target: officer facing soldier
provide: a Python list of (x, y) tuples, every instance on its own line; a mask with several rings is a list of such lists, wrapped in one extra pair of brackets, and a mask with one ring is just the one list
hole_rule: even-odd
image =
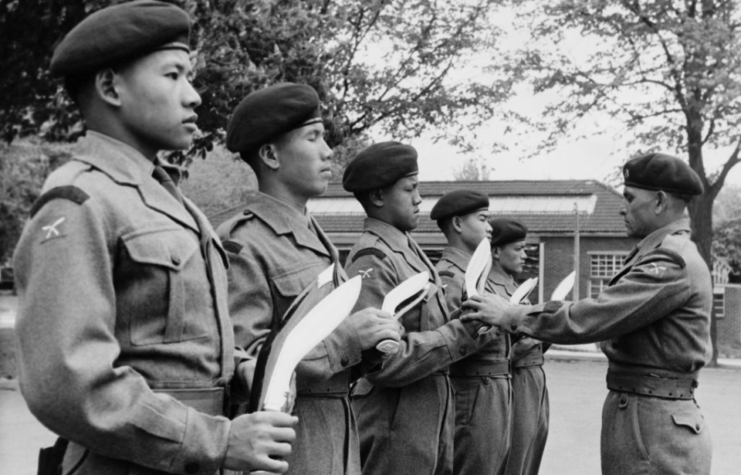
[(367, 214), (362, 235), (348, 256), (347, 271), (350, 276), (363, 275), (363, 287), (356, 307), (380, 307), (387, 293), (408, 278), (421, 272), (429, 272), (429, 288), (424, 299), (400, 318), (406, 332), (401, 341), (398, 353), (391, 355), (359, 381), (353, 392), (352, 402), (358, 418), (363, 474), (447, 474), (452, 470), (454, 421), (452, 391), (447, 369), (450, 364), (476, 350), (488, 335), (477, 335), (481, 325), (451, 321), (440, 278), (432, 264), (408, 233), (418, 226), (421, 199), (417, 190), (418, 180), (417, 152), (413, 147), (396, 142), (384, 142), (369, 146), (358, 154), (348, 165), (343, 176), (343, 187), (354, 194)]
[(690, 238), (690, 225), (685, 213), (690, 199), (704, 191), (697, 173), (679, 158), (653, 152), (628, 161), (623, 167), (625, 203), (621, 212), (630, 236), (643, 239), (628, 256), (623, 267), (595, 300), (590, 298), (575, 302), (550, 302), (534, 306), (511, 306), (502, 299), (489, 296), (475, 297), (463, 304), (475, 310), (463, 319), (477, 319), (509, 331), (556, 343), (569, 344), (599, 342), (608, 359), (607, 385), (609, 392), (603, 407), (601, 448), (602, 474), (621, 475), (627, 473), (677, 473), (710, 474), (712, 447), (709, 429), (694, 399), (700, 371), (710, 359), (711, 347), (709, 334), (712, 293), (710, 272)]
[[(324, 193), (331, 177), (330, 162), (332, 152), (325, 142), (318, 94), (308, 85), (282, 83), (251, 93), (237, 107), (229, 122), (227, 134), (227, 147), (241, 156), (253, 169), (258, 179), (259, 191), (247, 197), (243, 211), (220, 226), (218, 232), (229, 254), (229, 311), (234, 324), (237, 344), (243, 346), (250, 355), (256, 356), (275, 322), (280, 320), (299, 294), (317, 281), (317, 276), (331, 264), (340, 267), (338, 252), (306, 208), (308, 200)], [(325, 475), (360, 474), (360, 463), (356, 422), (350, 407), (349, 386), (368, 369), (380, 363), (380, 355), (366, 352), (384, 339), (399, 340), (400, 325), (387, 313), (367, 307), (347, 317), (339, 327), (304, 359), (297, 368), (297, 397), (295, 410), (299, 418), (294, 451), (288, 459), (290, 473)]]
[[(20, 388), (32, 412), (47, 427), (70, 442), (56, 445), (63, 464), (51, 457), (49, 473), (101, 474), (164, 473), (214, 474), (218, 469), (284, 471), (291, 446), (296, 418), (280, 413), (257, 413), (229, 420), (224, 414), (229, 385), (242, 359), (235, 357), (233, 335), (227, 309), (226, 255), (204, 215), (174, 186), (178, 177), (156, 155), (161, 150), (182, 150), (190, 145), (200, 98), (192, 86), (188, 42), (190, 19), (184, 11), (170, 4), (147, 0), (113, 6), (92, 14), (73, 29), (55, 49), (50, 72), (65, 79), (66, 87), (81, 111), (88, 130), (70, 161), (49, 176), (16, 250), (14, 262), (20, 299), (17, 327)], [(232, 394), (245, 396), (245, 379), (240, 364)]]

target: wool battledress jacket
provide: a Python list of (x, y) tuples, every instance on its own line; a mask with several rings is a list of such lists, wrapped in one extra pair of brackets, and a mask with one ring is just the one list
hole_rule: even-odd
[(63, 473), (112, 475), (170, 473), (214, 474), (224, 461), (231, 422), (223, 415), (224, 389), (234, 373), (233, 335), (227, 312), (225, 254), (204, 215), (186, 198), (183, 205), (152, 177), (154, 164), (128, 145), (94, 132), (88, 132), (69, 161), (50, 175), (16, 249), (14, 263), (20, 300), (17, 327), (20, 388), (32, 412), (46, 427), (70, 441), (63, 461)]
[(454, 421), (452, 392), (447, 372), (450, 364), (477, 350), (489, 334), (477, 335), (476, 328), (450, 318), (440, 278), (431, 263), (409, 235), (386, 223), (368, 217), (364, 223), (364, 233), (349, 254), (346, 268), (349, 276), (363, 275), (363, 286), (356, 308), (374, 307), (380, 308), (386, 293), (411, 276), (427, 270), (430, 276), (430, 288), (424, 300), (400, 318), (406, 333), (402, 338), (399, 352), (383, 360), (382, 366), (369, 372), (355, 386), (352, 402), (358, 418), (363, 474), (451, 474), (453, 460), (453, 439)]
[[(476, 352), (450, 366), (450, 376), (454, 390), (455, 402), (454, 475), (502, 474), (507, 461), (510, 448), (510, 416), (512, 404), (512, 393), (509, 372), (509, 335), (505, 333), (483, 346)], [(465, 272), (471, 256), (456, 248), (446, 247), (436, 267), (445, 286), (445, 292), (448, 308), (452, 312), (460, 307), (465, 283)], [(486, 290), (491, 293), (493, 284), (487, 280)]]
[[(513, 344), (511, 356), (512, 364), (512, 386), (513, 394), (510, 454), (506, 462), (505, 475), (536, 475), (539, 471), (547, 438), (549, 425), (549, 399), (543, 367), (543, 343), (526, 336)], [(509, 300), (517, 289), (517, 285), (514, 279), (499, 268), (493, 267), (487, 281), (487, 290)]]
[(624, 266), (613, 278), (597, 299), (586, 299), (573, 303), (551, 302), (535, 306), (518, 308), (509, 328), (545, 341), (564, 344), (599, 342), (608, 359), (607, 385), (610, 390), (603, 409), (601, 450), (603, 474), (709, 474), (712, 448), (708, 427), (694, 399), (694, 389), (698, 383), (699, 372), (712, 355), (709, 335), (712, 294), (710, 272), (690, 238), (689, 220), (681, 219), (662, 227), (643, 239), (629, 255)]
[[(281, 319), (298, 295), (314, 281), (320, 273), (333, 263), (339, 266), (337, 251), (313, 218), (266, 194), (258, 192), (248, 196), (243, 212), (219, 226), (218, 231), (230, 258), (229, 281), (229, 308), (237, 342), (249, 355), (256, 356), (269, 333), (272, 319)], [(290, 473), (308, 475), (336, 475), (361, 473), (356, 422), (349, 403), (349, 385), (357, 376), (352, 373), (364, 366), (360, 343), (354, 334), (341, 326), (304, 358), (296, 370), (298, 395), (295, 410), (298, 417), (297, 438), (288, 460)]]

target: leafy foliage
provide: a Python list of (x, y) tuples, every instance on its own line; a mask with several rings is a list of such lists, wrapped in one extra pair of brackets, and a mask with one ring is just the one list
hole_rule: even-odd
[(466, 160), (453, 174), (456, 181), (480, 181), (489, 180), (491, 170), (487, 166), (485, 160), (472, 157)]
[[(187, 9), (194, 17), (193, 38), (197, 76), (194, 82), (204, 101), (198, 110), (201, 133), (188, 154), (175, 154), (172, 160), (189, 163), (195, 155), (203, 157), (224, 137), (224, 127), (232, 110), (248, 92), (283, 80), (313, 85), (324, 103), (328, 142), (333, 147), (344, 143), (348, 138), (360, 136), (375, 127), (398, 140), (417, 136), (427, 125), (450, 124), (449, 134), (463, 133), (466, 128), (487, 119), (493, 112), (493, 105), (508, 92), (510, 81), (484, 84), (467, 81), (456, 83), (448, 77), (466, 54), (492, 44), (496, 35), (486, 28), (491, 0), (447, 2), (440, 0), (337, 0), (182, 0), (173, 2)], [(39, 0), (0, 0), (0, 51), (4, 70), (0, 85), (0, 131), (7, 142), (18, 136), (38, 134), (49, 140), (75, 140), (82, 131), (79, 117), (62, 91), (59, 82), (48, 78), (47, 66), (55, 43), (87, 13), (113, 2), (101, 0), (72, 0), (65, 2), (46, 2)]]

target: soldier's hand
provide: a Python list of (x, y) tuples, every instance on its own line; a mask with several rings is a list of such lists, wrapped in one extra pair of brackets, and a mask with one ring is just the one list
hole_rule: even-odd
[(403, 327), (390, 313), (374, 308), (366, 308), (347, 317), (343, 323), (349, 326), (356, 335), (363, 351), (375, 347), (376, 344), (384, 340), (390, 340), (399, 341), (403, 333)]
[(268, 412), (264, 411), (240, 416), (232, 421), (227, 450), (223, 468), (236, 471), (252, 471), (261, 470), (274, 473), (285, 473), (288, 469), (288, 463), (284, 460), (291, 452), (291, 443), (297, 438), (293, 427), (299, 418), (280, 412)]
[(471, 297), (462, 304), (462, 310), (469, 310), (461, 315), (461, 320), (465, 322), (474, 320), (479, 321), (486, 325), (493, 326), (502, 327), (507, 324), (507, 311), (516, 308), (505, 299), (495, 294), (487, 294), (485, 295), (476, 295)]

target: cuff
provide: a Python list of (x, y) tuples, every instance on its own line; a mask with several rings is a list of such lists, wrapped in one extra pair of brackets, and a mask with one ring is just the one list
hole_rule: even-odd
[(180, 449), (173, 461), (171, 468), (171, 472), (198, 475), (212, 475), (218, 471), (223, 464), (226, 454), (231, 426), (231, 421), (224, 417), (207, 415), (188, 408), (186, 431)]
[(461, 320), (453, 320), (439, 328), (436, 331), (442, 334), (450, 355), (451, 362), (457, 361), (476, 351), (479, 345), (478, 339), (481, 336), (474, 337), (470, 334), (469, 330)]
[(356, 365), (362, 361), (362, 349), (355, 333), (349, 325), (340, 325), (324, 341), (326, 347), (331, 373), (336, 374)]

